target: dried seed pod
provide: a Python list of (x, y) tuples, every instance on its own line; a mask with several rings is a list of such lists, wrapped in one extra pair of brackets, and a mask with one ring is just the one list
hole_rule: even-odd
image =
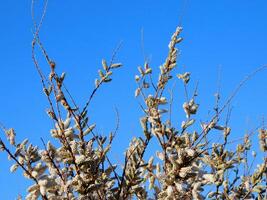
[(135, 80), (137, 83), (140, 79), (141, 78), (137, 75), (135, 75)]
[(149, 69), (146, 69), (144, 73), (147, 74), (151, 74), (152, 73), (152, 69), (151, 68), (147, 68)]
[(109, 70), (108, 69), (108, 67), (107, 63), (105, 59), (102, 59), (102, 66), (105, 71)]
[(56, 63), (54, 61), (50, 61), (49, 64), (51, 68), (51, 69), (53, 72), (56, 66)]
[(190, 119), (192, 120), (184, 121), (182, 123), (181, 128), (184, 129), (185, 129), (192, 125), (195, 121), (194, 119)]
[(185, 84), (189, 84), (188, 83), (190, 80), (190, 73), (188, 72), (183, 73), (185, 74), (178, 74), (177, 76), (178, 78), (183, 80)]
[(88, 134), (93, 131), (93, 130), (96, 126), (96, 124), (93, 124), (87, 128), (83, 133), (84, 136)]
[(102, 80), (105, 76), (105, 75), (102, 70), (98, 70), (99, 75)]
[(9, 141), (11, 145), (15, 145), (15, 138), (16, 134), (13, 128), (10, 129), (5, 131), (7, 138)]
[(141, 67), (139, 65), (138, 70), (141, 76), (144, 76), (145, 73)]
[(59, 92), (56, 97), (57, 102), (58, 102), (64, 99), (65, 98), (63, 93), (61, 92)]
[(175, 42), (176, 42), (177, 45), (179, 43), (184, 39), (180, 37), (181, 38), (177, 38)]
[(18, 169), (19, 165), (16, 163), (14, 164), (10, 167), (10, 171), (13, 173), (14, 172)]
[(95, 79), (95, 86), (96, 88), (99, 87), (100, 81), (97, 79)]
[(56, 116), (54, 112), (52, 110), (48, 109), (47, 112), (47, 113), (51, 119), (52, 119), (56, 120)]
[(141, 91), (140, 87), (139, 89), (138, 87), (135, 91), (135, 97), (138, 97)]
[(115, 63), (111, 65), (111, 67), (112, 69), (121, 67), (123, 65), (120, 63)]

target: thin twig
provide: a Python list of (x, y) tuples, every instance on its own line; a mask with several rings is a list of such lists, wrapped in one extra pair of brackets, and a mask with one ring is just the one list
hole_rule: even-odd
[[(267, 65), (264, 65), (258, 68), (243, 79), (232, 93), (227, 100), (220, 110), (214, 115), (208, 124), (210, 124), (224, 111), (234, 98), (243, 86), (249, 80), (254, 76), (261, 71), (262, 71), (267, 68)], [(196, 143), (198, 144), (207, 134), (208, 126), (204, 129), (203, 129), (201, 133), (199, 138), (199, 142)]]
[[(93, 90), (89, 96), (89, 97), (83, 108), (81, 112), (82, 113), (86, 111), (93, 98), (95, 94), (99, 88), (104, 82), (104, 79), (101, 79), (100, 81)], [(109, 72), (111, 69), (111, 67), (114, 61), (116, 56), (122, 45), (122, 41), (121, 41), (114, 51), (112, 56), (110, 64), (107, 69), (106, 72)]]

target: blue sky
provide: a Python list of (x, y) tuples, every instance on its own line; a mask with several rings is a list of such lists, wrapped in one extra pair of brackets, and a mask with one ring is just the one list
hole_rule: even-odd
[[(167, 46), (171, 35), (180, 21), (182, 15), (183, 36), (184, 40), (180, 47), (181, 53), (177, 73), (188, 71), (192, 73), (192, 86), (199, 80), (199, 96), (200, 110), (199, 119), (205, 121), (212, 115), (207, 111), (212, 110), (214, 103), (214, 94), (217, 88), (218, 71), (221, 71), (221, 82), (222, 100), (226, 99), (239, 82), (249, 73), (267, 62), (267, 22), (266, 18), (267, 8), (267, 2), (263, 0), (252, 1), (246, 0), (232, 0), (216, 1), (209, 0), (199, 1), (189, 0), (185, 8), (184, 1), (176, 0), (158, 1), (146, 0), (124, 1), (120, 0), (104, 1), (50, 1), (40, 36), (50, 56), (57, 64), (58, 70), (67, 72), (66, 85), (81, 106), (94, 86), (94, 80), (100, 67), (102, 58), (110, 59), (113, 51), (121, 40), (123, 45), (117, 56), (116, 60), (125, 64), (122, 69), (116, 71), (113, 77), (114, 81), (109, 85), (104, 86), (96, 96), (89, 111), (91, 122), (96, 122), (98, 132), (106, 134), (115, 127), (115, 106), (119, 109), (121, 125), (111, 154), (113, 158), (119, 162), (123, 162), (122, 155), (130, 140), (133, 136), (140, 135), (139, 117), (143, 115), (134, 96), (135, 85), (134, 76), (137, 72), (137, 66), (143, 64), (144, 60), (141, 45), (141, 31), (144, 36), (144, 51), (155, 71), (163, 63), (168, 50)], [(51, 123), (45, 112), (48, 105), (42, 91), (38, 75), (31, 59), (32, 25), (30, 7), (30, 1), (21, 1), (9, 0), (1, 3), (0, 10), (0, 56), (1, 60), (0, 71), (1, 78), (0, 83), (0, 121), (8, 127), (15, 127), (19, 139), (30, 138), (34, 144), (41, 145), (40, 136), (48, 140)], [(233, 139), (240, 137), (248, 130), (252, 129), (259, 125), (264, 115), (266, 119), (267, 86), (266, 82), (267, 70), (258, 74), (244, 86), (232, 103), (233, 109), (230, 124), (233, 128)], [(0, 189), (1, 199), (14, 199), (18, 193), (25, 194), (26, 186), (20, 170), (14, 174), (9, 174), (9, 168), (12, 162), (7, 162), (5, 154), (0, 153)], [(177, 119), (177, 127), (185, 117), (180, 107), (184, 97), (184, 92), (178, 82), (175, 91)], [(36, 8), (36, 14), (40, 17), (42, 1), (37, 1)], [(44, 63), (40, 57), (40, 64)], [(45, 70), (48, 66), (42, 65)]]

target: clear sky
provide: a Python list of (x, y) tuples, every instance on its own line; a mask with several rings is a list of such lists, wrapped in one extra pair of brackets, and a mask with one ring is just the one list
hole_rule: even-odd
[[(164, 62), (170, 37), (180, 20), (184, 29), (182, 35), (185, 41), (180, 45), (181, 57), (176, 73), (188, 71), (192, 73), (192, 86), (199, 80), (199, 92), (200, 114), (198, 119), (205, 121), (210, 117), (209, 111), (213, 108), (218, 79), (218, 71), (221, 71), (221, 80), (222, 102), (226, 99), (239, 82), (249, 73), (267, 62), (267, 2), (263, 0), (226, 0), (222, 1), (206, 0), (199, 1), (191, 0), (184, 6), (184, 0), (144, 0), (126, 1), (121, 0), (101, 1), (89, 0), (72, 1), (50, 1), (40, 36), (50, 56), (56, 61), (58, 70), (67, 72), (66, 85), (81, 106), (94, 86), (94, 80), (100, 67), (102, 58), (110, 59), (113, 51), (120, 41), (123, 41), (123, 46), (119, 52), (116, 60), (125, 64), (122, 69), (116, 71), (113, 77), (114, 81), (100, 90), (89, 109), (90, 121), (98, 124), (97, 131), (106, 134), (115, 127), (115, 117), (114, 106), (118, 108), (120, 115), (120, 128), (111, 155), (115, 160), (122, 163), (123, 150), (128, 146), (131, 137), (140, 135), (139, 118), (142, 114), (134, 97), (135, 84), (134, 76), (137, 72), (137, 66), (143, 64), (144, 60), (141, 45), (141, 31), (144, 36), (144, 51), (155, 71)], [(32, 25), (30, 7), (30, 0), (26, 1), (7, 0), (0, 3), (0, 56), (1, 60), (0, 69), (0, 121), (8, 127), (14, 127), (20, 141), (25, 137), (30, 138), (34, 144), (41, 145), (40, 136), (49, 141), (51, 124), (45, 112), (48, 105), (42, 91), (38, 75), (31, 59)], [(267, 86), (266, 81), (267, 71), (262, 71), (244, 86), (232, 103), (233, 108), (230, 125), (234, 128), (232, 138), (239, 138), (247, 131), (257, 127), (267, 112)], [(9, 168), (13, 162), (8, 162), (5, 154), (0, 153), (0, 199), (6, 200), (15, 199), (18, 193), (25, 194), (28, 183), (22, 178), (20, 170), (14, 174), (9, 174)], [(184, 93), (178, 83), (175, 92), (177, 111), (177, 127), (185, 117), (180, 107), (184, 97)], [(40, 18), (41, 11), (41, 0), (37, 0), (36, 12)], [(5, 138), (2, 132), (1, 139)]]

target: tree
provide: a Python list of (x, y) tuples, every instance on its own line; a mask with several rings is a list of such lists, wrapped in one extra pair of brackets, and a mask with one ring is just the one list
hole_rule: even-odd
[[(167, 97), (168, 83), (177, 78), (181, 80), (186, 88), (190, 82), (190, 72), (173, 76), (177, 64), (178, 44), (183, 41), (180, 35), (183, 29), (178, 26), (172, 36), (168, 47), (169, 51), (165, 61), (160, 67), (160, 71), (157, 82), (153, 82), (152, 75), (154, 71), (148, 62), (138, 68), (139, 74), (134, 77), (138, 86), (135, 92), (135, 96), (144, 102), (139, 106), (145, 115), (139, 120), (143, 131), (143, 137), (133, 138), (125, 154), (124, 166), (121, 170), (119, 165), (111, 161), (109, 154), (117, 129), (107, 136), (94, 133), (96, 124), (89, 124), (87, 110), (98, 89), (112, 81), (112, 73), (122, 66), (122, 64), (102, 60), (102, 67), (99, 71), (99, 76), (95, 82), (95, 87), (84, 107), (79, 107), (64, 84), (65, 73), (59, 74), (55, 62), (49, 56), (39, 38), (39, 34), (46, 8), (39, 24), (35, 23), (35, 32), (32, 44), (32, 56), (34, 64), (40, 77), (44, 93), (50, 106), (46, 111), (53, 124), (51, 131), (52, 141), (45, 143), (43, 140), (43, 147), (36, 147), (26, 139), (17, 143), (14, 129), (9, 129), (2, 127), (12, 148), (0, 138), (0, 149), (8, 154), (14, 162), (10, 169), (13, 173), (19, 168), (23, 169), (25, 178), (32, 180), (33, 184), (28, 190), (27, 199), (101, 199), (206, 199), (261, 199), (266, 198), (266, 158), (257, 167), (254, 172), (242, 170), (241, 166), (249, 166), (247, 158), (251, 148), (250, 135), (245, 135), (242, 142), (233, 150), (228, 147), (231, 129), (226, 122), (223, 126), (220, 117), (221, 113), (225, 110), (241, 86), (251, 77), (266, 66), (261, 67), (244, 79), (222, 107), (216, 105), (214, 116), (206, 123), (202, 123), (200, 129), (196, 122), (196, 116), (198, 109), (197, 98), (197, 88), (183, 105), (185, 120), (181, 122), (181, 127), (177, 127), (172, 122), (171, 118), (173, 99)], [(46, 76), (39, 65), (35, 56), (36, 46), (39, 47), (45, 58), (50, 69), (50, 74)], [(157, 141), (160, 149), (155, 153), (155, 157), (145, 160), (145, 153), (149, 151), (151, 140)], [(266, 131), (264, 127), (259, 129), (259, 143), (263, 152), (267, 151)], [(211, 133), (216, 130), (222, 133), (223, 140), (212, 144), (210, 142)], [(217, 101), (221, 97), (217, 93)]]

